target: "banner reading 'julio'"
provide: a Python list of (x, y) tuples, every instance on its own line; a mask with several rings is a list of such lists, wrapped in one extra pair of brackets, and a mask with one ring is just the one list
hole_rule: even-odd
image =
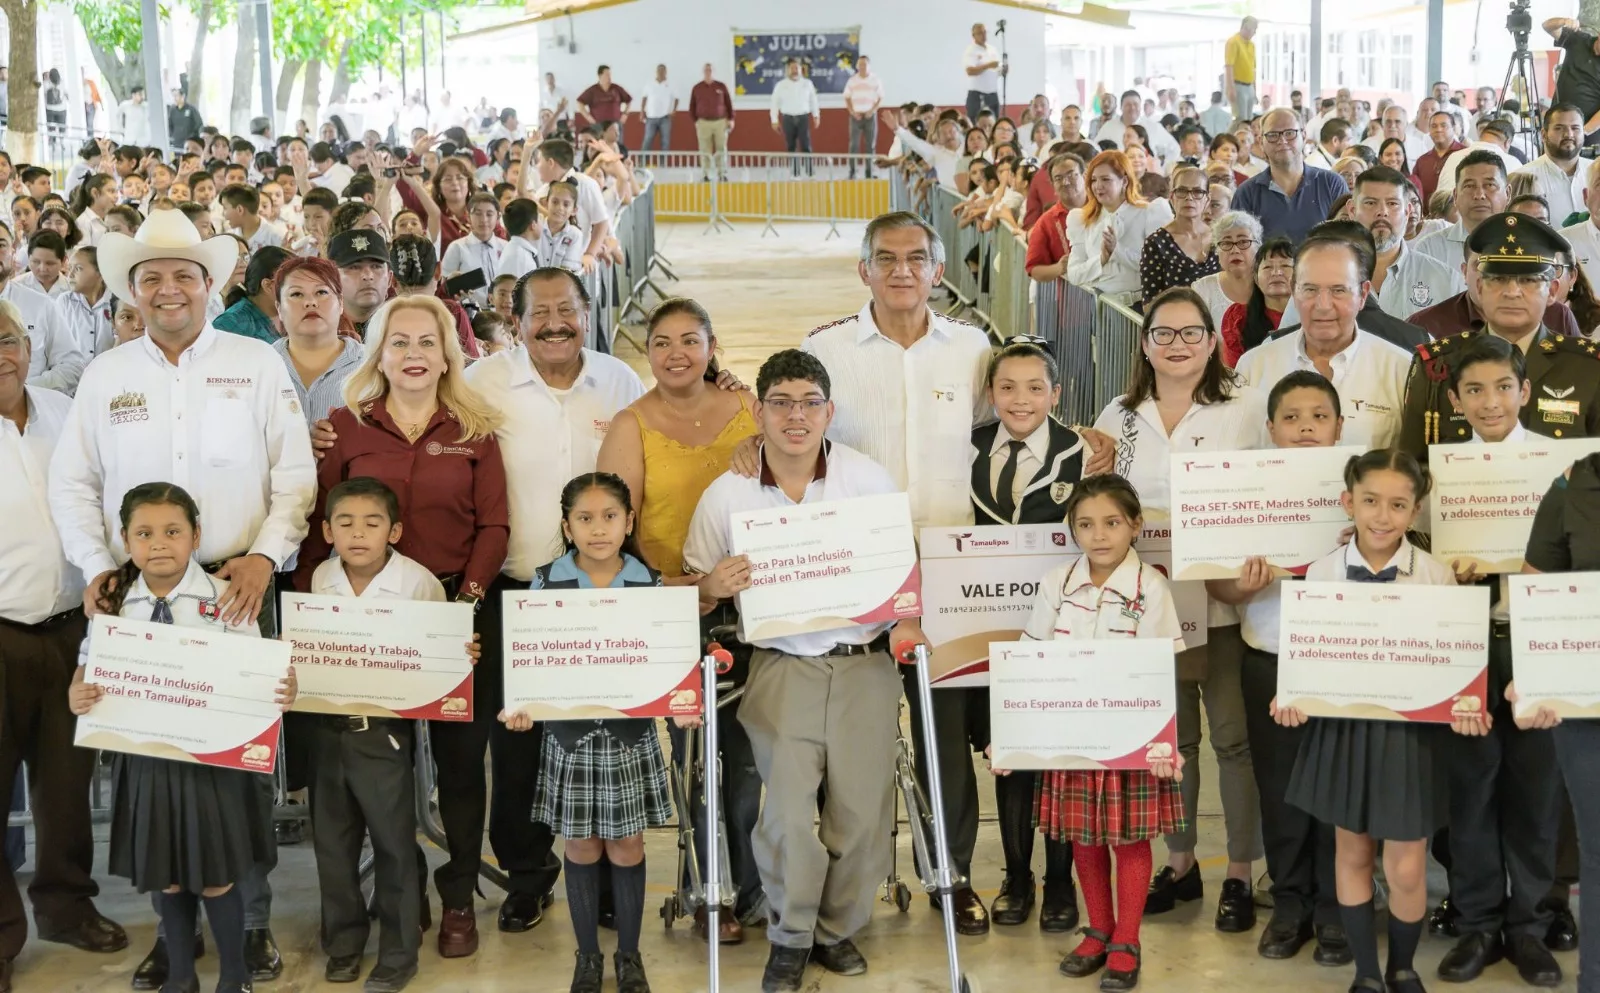
[(739, 96), (771, 94), (776, 83), (785, 75), (785, 62), (790, 56), (800, 61), (803, 75), (809, 77), (819, 94), (842, 94), (848, 78), (855, 70), (859, 49), (859, 27), (852, 27), (833, 31), (757, 32), (735, 31), (733, 35), (735, 78), (734, 94)]

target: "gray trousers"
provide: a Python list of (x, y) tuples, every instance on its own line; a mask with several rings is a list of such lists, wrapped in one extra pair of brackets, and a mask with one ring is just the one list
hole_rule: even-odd
[[(804, 949), (850, 938), (868, 923), (874, 908), (876, 884), (888, 874), (893, 806), (892, 785), (900, 687), (895, 664), (886, 653), (841, 657), (797, 657), (757, 648), (738, 716), (748, 735), (767, 795), (753, 836), (755, 857), (772, 915), (767, 938), (772, 945)], [(827, 798), (818, 823), (818, 787), (825, 786)]]
[(1253, 83), (1245, 83), (1235, 82), (1230, 97), (1234, 121), (1243, 121), (1258, 116), (1256, 90)]
[(1177, 734), (1180, 753), (1185, 761), (1181, 790), (1187, 822), (1185, 831), (1164, 838), (1169, 853), (1194, 853), (1197, 835), (1197, 807), (1202, 775), (1197, 758), (1202, 737), (1200, 712), (1203, 698), (1207, 725), (1217, 763), (1229, 861), (1248, 862), (1263, 858), (1258, 787), (1253, 770), (1241, 682), (1241, 665), (1245, 646), (1238, 625), (1209, 628), (1208, 643), (1199, 650), (1206, 652), (1206, 676), (1200, 681), (1178, 681)]
[(413, 744), (414, 727), (411, 721), (394, 720), (374, 721), (366, 731), (340, 730), (319, 716), (312, 726), (312, 766), (309, 796), (321, 906), (320, 946), (329, 957), (359, 955), (366, 946), (371, 926), (361, 886), (359, 868), (363, 840), (370, 832), (374, 857), (375, 906), (380, 927), (378, 964), (403, 969), (416, 964), (420, 940), (420, 884), (416, 861)]
[[(1566, 720), (1552, 729), (1558, 763), (1572, 804), (1580, 853), (1580, 875), (1592, 880), (1600, 880), (1600, 720)], [(1586, 921), (1580, 932), (1578, 993), (1600, 993), (1600, 927)]]
[[(849, 118), (849, 141), (848, 150), (850, 155), (874, 155), (876, 146), (877, 118), (873, 114), (863, 118)], [(870, 161), (865, 164), (865, 174), (867, 178), (872, 178), (872, 165)], [(852, 160), (850, 164), (850, 177), (854, 177), (856, 169), (856, 162)]]

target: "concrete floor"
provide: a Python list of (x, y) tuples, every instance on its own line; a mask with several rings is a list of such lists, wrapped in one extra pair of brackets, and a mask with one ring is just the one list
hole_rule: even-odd
[[(659, 242), (681, 280), (663, 288), (701, 300), (713, 313), (725, 363), (749, 384), (767, 353), (797, 343), (810, 328), (856, 311), (867, 297), (853, 269), (861, 226), (841, 227), (843, 237), (824, 241), (825, 225), (789, 225), (762, 240), (757, 225), (702, 236), (701, 225), (662, 226)], [(1318, 968), (1307, 950), (1290, 962), (1268, 962), (1255, 955), (1256, 934), (1222, 935), (1210, 926), (1225, 859), (1213, 757), (1203, 750), (1199, 848), (1208, 889), (1207, 899), (1146, 923), (1142, 934), (1146, 963), (1141, 988), (1156, 993), (1304, 990), (1343, 993), (1353, 970)], [(495, 929), (498, 891), (479, 903), (480, 952), (471, 960), (442, 961), (430, 940), (424, 945), (421, 974), (410, 989), (456, 993), (563, 993), (568, 987), (574, 946), (560, 886), (557, 901), (540, 927), (524, 935), (500, 935)], [(871, 964), (868, 976), (849, 980), (809, 969), (806, 993), (932, 993), (948, 989), (941, 922), (919, 896), (905, 915), (884, 903), (857, 942)], [(154, 921), (147, 902), (120, 880), (102, 878), (101, 910), (127, 926), (133, 946), (119, 955), (97, 956), (31, 941), (17, 961), (16, 989), (28, 993), (123, 990), (153, 938)], [(1043, 934), (1033, 923), (959, 941), (964, 964), (985, 991), (1095, 990), (1094, 980), (1072, 981), (1055, 972), (1058, 961), (1077, 939)], [(283, 848), (275, 875), (274, 929), (287, 961), (284, 976), (262, 991), (351, 990), (321, 982), (324, 960), (317, 947), (317, 899), (312, 851), (306, 844)], [(706, 989), (704, 948), (684, 925), (664, 930), (655, 912), (670, 891), (677, 851), (671, 829), (652, 832), (646, 843), (652, 871), (642, 949), (656, 993), (687, 993)], [(979, 772), (984, 815), (974, 873), (978, 890), (991, 899), (1002, 872), (987, 773)], [(722, 976), (725, 990), (756, 991), (768, 948), (758, 934), (740, 947), (724, 949)], [(1471, 987), (1477, 993), (1524, 990), (1510, 964), (1499, 964)], [(1428, 977), (1449, 944), (1425, 937), (1418, 959), (1419, 972)], [(1576, 953), (1557, 956), (1568, 975), (1561, 990), (1576, 990)], [(899, 848), (900, 871), (910, 876), (909, 841), (902, 831)], [(215, 983), (215, 958), (201, 962), (203, 990)], [(647, 374), (643, 359), (619, 340), (617, 352)], [(602, 932), (602, 947), (614, 949), (614, 935)], [(105, 865), (103, 839), (96, 864)], [(607, 990), (615, 989), (608, 965)]]

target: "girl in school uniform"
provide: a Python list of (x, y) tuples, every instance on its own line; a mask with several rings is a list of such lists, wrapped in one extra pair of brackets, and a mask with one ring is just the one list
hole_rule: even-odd
[[(199, 993), (193, 951), (200, 902), (203, 898), (220, 958), (221, 974), (216, 993), (249, 993), (252, 976), (245, 959), (244, 906), (234, 882), (251, 866), (275, 855), (269, 811), (258, 810), (261, 800), (250, 773), (120, 752), (113, 758), (114, 796), (109, 861), (112, 874), (128, 878), (140, 892), (157, 891), (171, 961), (164, 993)], [(127, 491), (120, 508), (123, 544), (131, 557), (110, 580), (97, 606), (106, 614), (259, 638), (257, 625), (226, 626), (217, 607), (229, 584), (206, 573), (193, 558), (200, 539), (197, 507), (187, 492), (171, 483), (146, 483)], [(68, 696), (73, 714), (87, 715), (104, 695), (103, 687), (85, 681), (81, 663)], [(286, 711), (297, 695), (293, 668), (279, 685), (277, 703)]]
[[(571, 993), (601, 993), (604, 959), (598, 944), (601, 855), (609, 861), (619, 945), (614, 957), (618, 993), (650, 993), (638, 947), (645, 894), (644, 829), (665, 825), (673, 814), (665, 761), (652, 719), (545, 721), (543, 753), (532, 817), (565, 838), (564, 874), (571, 918), (578, 945)], [(530, 589), (653, 587), (662, 585), (660, 574), (645, 564), (634, 533), (635, 519), (628, 488), (621, 478), (611, 473), (588, 473), (574, 478), (564, 488), (560, 500), (567, 554), (536, 570)], [(532, 723), (524, 713), (501, 713), (500, 719), (512, 731), (527, 731)]]
[[(972, 431), (971, 497), (977, 525), (1050, 524), (1065, 521), (1067, 499), (1082, 475), (1084, 444), (1080, 435), (1051, 416), (1062, 394), (1055, 360), (1039, 339), (1017, 335), (992, 357), (987, 376), (989, 399), (1001, 419)], [(994, 781), (1006, 875), (990, 911), (996, 925), (1025, 924), (1035, 900), (1032, 860), (1034, 836), (1033, 813), (1036, 772), (1018, 771)], [(1038, 925), (1045, 932), (1068, 932), (1076, 927), (1079, 920), (1072, 874), (1072, 849), (1067, 839), (1046, 839), (1044, 897)], [(976, 710), (987, 724), (987, 688), (964, 690), (982, 698)]]
[[(1426, 912), (1426, 864), (1428, 839), (1448, 816), (1446, 741), (1441, 727), (1416, 723), (1335, 718), (1312, 718), (1296, 757), (1285, 799), (1319, 820), (1335, 825), (1335, 872), (1339, 910), (1357, 969), (1350, 993), (1423, 993), (1424, 987), (1412, 964)], [(1388, 582), (1455, 585), (1453, 570), (1410, 543), (1405, 536), (1430, 488), (1430, 478), (1411, 455), (1395, 449), (1378, 449), (1351, 458), (1346, 467), (1342, 505), (1355, 523), (1353, 540), (1307, 567), (1307, 581)], [(1389, 890), (1388, 961), (1385, 969), (1379, 967), (1372, 879), (1379, 841)], [(1302, 711), (1278, 705), (1275, 697), (1269, 709), (1277, 723), (1294, 728), (1308, 721)], [(1458, 734), (1485, 734), (1484, 720), (1460, 719), (1451, 726)]]
[[(1106, 969), (1099, 986), (1102, 991), (1128, 991), (1137, 986), (1141, 962), (1139, 936), (1152, 857), (1149, 839), (1181, 829), (1185, 812), (1177, 783), (1184, 760), (1177, 754), (1170, 763), (1158, 763), (1149, 771), (1053, 771), (1042, 773), (1034, 817), (1047, 838), (1070, 840), (1090, 922), (1083, 941), (1059, 964), (1061, 973), (1078, 979)], [(1172, 639), (1176, 651), (1182, 648), (1181, 628), (1167, 582), (1132, 547), (1142, 527), (1141, 503), (1133, 487), (1119, 475), (1087, 477), (1076, 485), (1066, 505), (1066, 517), (1083, 555), (1045, 575), (1023, 636), (1029, 639), (1149, 637)], [(1110, 858), (1116, 853), (1117, 896), (1113, 907)]]

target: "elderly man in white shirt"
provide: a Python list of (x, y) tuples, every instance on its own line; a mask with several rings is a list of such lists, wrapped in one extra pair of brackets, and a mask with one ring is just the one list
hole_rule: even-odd
[(1545, 113), (1542, 132), (1545, 152), (1513, 174), (1532, 175), (1536, 192), (1545, 198), (1550, 208), (1550, 223), (1558, 228), (1566, 222), (1570, 215), (1583, 209), (1583, 193), (1586, 179), (1584, 169), (1580, 168), (1579, 151), (1584, 141), (1584, 118), (1580, 109), (1570, 104), (1556, 104)]
[(1285, 375), (1298, 369), (1313, 369), (1328, 379), (1340, 396), (1344, 419), (1342, 443), (1374, 448), (1388, 447), (1398, 439), (1406, 379), (1412, 358), (1408, 352), (1357, 328), (1357, 317), (1371, 288), (1354, 245), (1331, 235), (1312, 235), (1297, 249), (1294, 297), (1303, 317), (1302, 328), (1245, 352), (1236, 368), (1246, 383), (1266, 393)]
[(542, 112), (547, 110), (551, 112), (556, 123), (569, 119), (570, 100), (567, 92), (558, 87), (554, 73), (545, 72), (539, 93), (539, 110)]
[(10, 231), (0, 224), (0, 299), (12, 303), (20, 313), (31, 345), (27, 381), (30, 386), (59, 391), (69, 396), (74, 394), (89, 357), (72, 333), (55, 301), (39, 291), (20, 285), (15, 278), (16, 271)]
[[(77, 668), (77, 652), (87, 630), (82, 609), (83, 574), (66, 559), (48, 496), (51, 459), (73, 401), (64, 395), (24, 384), (32, 346), (15, 306), (0, 302), (0, 520), (0, 642), (0, 686), (4, 687), (6, 720), (0, 726), (0, 795), (10, 799), (19, 767), (26, 760), (32, 807), (38, 825), (30, 897), (41, 938), (107, 954), (128, 946), (124, 929), (99, 913), (92, 900), (98, 889), (92, 877), (94, 840), (89, 807), (89, 786), (96, 763), (93, 752), (73, 745), (74, 720), (67, 706), (67, 692)], [(28, 925), (13, 871), (0, 866), (0, 989), (10, 990), (14, 961), (26, 941)]]
[(772, 92), (770, 104), (771, 125), (774, 132), (783, 135), (786, 152), (811, 154), (811, 127), (820, 126), (820, 106), (814, 84), (802, 74), (799, 60), (791, 57), (785, 63), (785, 77), (776, 83)]
[(1404, 109), (1399, 104), (1392, 104), (1384, 109), (1381, 120), (1382, 130), (1377, 134), (1364, 140), (1362, 144), (1376, 152), (1380, 150), (1384, 142), (1390, 138), (1397, 138), (1403, 142), (1407, 163), (1414, 164), (1419, 158), (1433, 148), (1431, 138), (1412, 127)]
[[(873, 297), (858, 313), (811, 331), (801, 348), (819, 358), (829, 374), (836, 411), (827, 435), (885, 466), (897, 487), (909, 493), (914, 526), (963, 526), (972, 524), (969, 453), (972, 427), (993, 417), (985, 392), (990, 348), (987, 335), (973, 326), (947, 318), (928, 306), (929, 295), (945, 265), (944, 246), (934, 229), (912, 213), (898, 212), (878, 216), (865, 227), (858, 272)], [(941, 741), (936, 758), (943, 788), (951, 857), (958, 874), (969, 879), (977, 829), (977, 783), (973, 774), (967, 716), (982, 704), (980, 697), (964, 689), (941, 689), (934, 696), (936, 730)], [(955, 894), (956, 930), (971, 936), (988, 932), (988, 910), (969, 885)], [(1086, 472), (1108, 470), (1115, 449), (1100, 432), (1088, 432), (1085, 440), (1096, 448)], [(753, 439), (736, 450), (733, 469), (748, 478), (761, 473)], [(891, 640), (927, 643), (919, 624), (907, 621), (899, 625)], [(923, 717), (914, 689), (908, 695), (917, 741)], [(925, 756), (918, 756), (919, 776), (926, 782)]]
[[(89, 578), (82, 605), (92, 615), (107, 579), (126, 558), (118, 515), (124, 493), (138, 484), (163, 480), (185, 488), (199, 506), (201, 531), (198, 561), (230, 584), (219, 608), (226, 622), (260, 622), (266, 634), (276, 634), (274, 577), (298, 550), (318, 483), (305, 422), (284, 363), (272, 348), (256, 340), (219, 331), (203, 319), (212, 286), (233, 270), (238, 244), (230, 235), (202, 241), (192, 223), (178, 211), (155, 211), (134, 237), (113, 233), (98, 248), (102, 276), (113, 294), (136, 304), (145, 322), (146, 336), (102, 355), (87, 369), (51, 465), (50, 496), (68, 559)], [(261, 863), (238, 881), (245, 902), (246, 957), (254, 975), (268, 978), (281, 971), (281, 959), (270, 932), (269, 864)], [(140, 973), (158, 957), (164, 980), (166, 953), (159, 940)], [(269, 777), (260, 777), (259, 787), (270, 801), (273, 785)]]
[(982, 110), (987, 109), (998, 117), (1001, 113), (999, 98), (999, 79), (1007, 71), (998, 52), (987, 40), (987, 27), (982, 23), (974, 23), (971, 29), (972, 41), (963, 52), (962, 65), (966, 86), (966, 114), (969, 121), (976, 121)]

